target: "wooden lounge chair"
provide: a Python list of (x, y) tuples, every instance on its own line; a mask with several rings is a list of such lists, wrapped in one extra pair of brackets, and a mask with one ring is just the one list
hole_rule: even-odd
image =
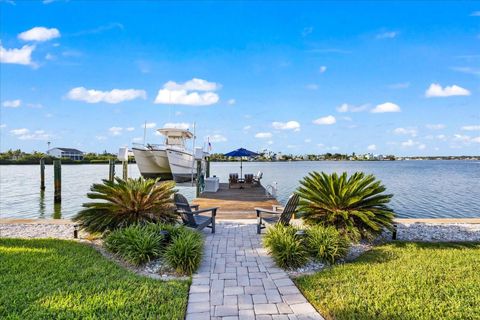
[(299, 196), (296, 194), (292, 194), (289, 199), (286, 205), (282, 211), (264, 209), (262, 208), (255, 208), (257, 216), (257, 233), (260, 234), (262, 229), (266, 228), (266, 224), (271, 224), (280, 223), (284, 225), (288, 225), (293, 215), (296, 211), (299, 201)]
[(230, 173), (229, 176), (229, 188), (231, 188), (233, 186), (237, 185), (239, 183), (238, 174), (236, 173)]
[(253, 177), (253, 182), (258, 185), (260, 185), (261, 184), (261, 180), (263, 176), (263, 172), (259, 171), (258, 171), (257, 175)]
[(245, 186), (252, 186), (254, 182), (254, 175), (252, 174), (245, 174), (244, 177), (244, 182)]
[[(215, 218), (218, 207), (214, 207), (205, 209), (199, 209), (199, 205), (190, 205), (187, 199), (182, 195), (177, 192), (174, 196), (174, 200), (177, 210), (181, 217), (184, 224), (189, 227), (193, 228), (197, 230), (201, 230), (207, 227), (212, 229), (212, 233), (215, 233)], [(211, 212), (211, 216), (198, 215), (205, 212)], [(191, 210), (194, 209), (194, 211)]]

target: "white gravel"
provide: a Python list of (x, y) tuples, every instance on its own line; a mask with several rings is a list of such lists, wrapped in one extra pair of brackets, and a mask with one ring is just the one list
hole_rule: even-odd
[(74, 224), (54, 224), (40, 223), (36, 224), (32, 223), (6, 224), (0, 224), (0, 237), (9, 238), (47, 238), (70, 239), (74, 239)]
[[(480, 224), (463, 224), (437, 223), (439, 224), (431, 223), (397, 223), (397, 240), (410, 241), (441, 242), (468, 241), (476, 242), (480, 240)], [(391, 233), (387, 233), (384, 239), (391, 239)]]

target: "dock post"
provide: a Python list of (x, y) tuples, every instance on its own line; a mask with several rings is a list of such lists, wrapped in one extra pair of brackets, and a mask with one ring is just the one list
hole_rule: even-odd
[(208, 156), (206, 159), (206, 178), (209, 178), (210, 176), (210, 159)]
[(45, 160), (46, 159), (42, 158), (40, 160), (40, 190), (45, 190)]
[(123, 180), (127, 180), (128, 178), (128, 161), (122, 161), (123, 173)]
[(113, 181), (115, 176), (115, 160), (113, 159), (109, 159), (109, 181)]
[(60, 203), (61, 201), (61, 161), (59, 160), (55, 160), (53, 161), (54, 171), (54, 203)]
[(203, 180), (201, 176), (201, 160), (197, 160), (196, 185), (196, 197), (199, 197), (201, 193), (201, 185), (202, 181), (200, 180)]

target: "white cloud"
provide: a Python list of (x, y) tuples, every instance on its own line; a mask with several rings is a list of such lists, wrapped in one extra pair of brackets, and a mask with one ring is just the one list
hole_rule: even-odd
[(480, 143), (480, 136), (474, 138), (472, 138), (471, 141), (476, 143)]
[(14, 129), (9, 132), (13, 134), (14, 135), (23, 135), (29, 133), (29, 129), (25, 128), (21, 128), (19, 129)]
[(272, 122), (272, 126), (274, 129), (281, 130), (289, 130), (300, 131), (300, 126), (299, 122), (295, 121), (290, 121), (286, 122)]
[(427, 124), (426, 127), (427, 128), (431, 130), (440, 130), (445, 128), (446, 126), (443, 124)]
[(326, 66), (320, 66), (319, 71), (321, 73), (322, 73), (326, 72), (327, 68)]
[(183, 123), (166, 123), (164, 124), (164, 128), (171, 128), (182, 129), (186, 130), (190, 128), (190, 125), (191, 124), (182, 122)]
[(375, 144), (370, 144), (369, 146), (368, 144), (367, 150), (371, 151), (375, 151), (377, 148)]
[(470, 91), (457, 85), (447, 86), (443, 88), (440, 84), (432, 83), (428, 89), (426, 90), (425, 95), (427, 97), (439, 97), (460, 96), (468, 96), (470, 95)]
[(410, 147), (414, 146), (418, 144), (418, 142), (416, 142), (411, 139), (408, 140), (401, 143), (402, 147)]
[(371, 110), (372, 113), (380, 113), (395, 112), (399, 112), (401, 111), (400, 107), (396, 104), (389, 102), (388, 102), (381, 104), (377, 105), (374, 109)]
[(402, 83), (396, 83), (388, 85), (388, 88), (393, 89), (405, 89), (409, 87), (410, 86), (410, 82), (404, 82)]
[(18, 36), (18, 38), (24, 41), (34, 41), (41, 42), (60, 37), (60, 33), (58, 29), (54, 28), (50, 28), (50, 29), (43, 27), (35, 27), (31, 29), (21, 33)]
[(475, 11), (471, 13), (470, 16), (475, 16), (480, 17), (480, 11)]
[[(219, 95), (212, 91), (218, 90), (222, 85), (198, 78), (194, 78), (184, 83), (177, 83), (173, 81), (169, 81), (163, 85), (163, 88), (159, 90), (154, 103), (159, 104), (175, 104), (197, 106), (202, 106), (216, 104), (219, 100)], [(204, 93), (200, 93), (197, 91), (205, 91)]]
[(175, 114), (175, 116), (179, 116), (183, 115), (183, 112), (179, 111), (176, 111)]
[(215, 104), (219, 101), (219, 97), (216, 93), (212, 92), (201, 93), (195, 92), (187, 93), (187, 90), (178, 90), (160, 89), (154, 102), (157, 104), (178, 104), (183, 105), (202, 106)]
[(123, 130), (123, 128), (121, 127), (112, 127), (108, 129), (110, 130), (109, 131), (111, 135), (116, 136), (121, 135)]
[(226, 102), (230, 105), (234, 105), (236, 102), (236, 100), (234, 99), (230, 99)]
[(307, 86), (306, 84), (306, 88), (309, 90), (318, 90), (319, 86), (316, 84), (308, 84)]
[(479, 76), (480, 74), (480, 69), (478, 69), (470, 67), (452, 67), (451, 69), (455, 71)]
[(143, 137), (136, 137), (132, 139), (133, 142), (137, 142), (138, 143), (139, 142), (143, 142)]
[(270, 138), (272, 137), (272, 133), (268, 132), (260, 132), (256, 134), (255, 133), (255, 138), (266, 139)]
[(214, 135), (209, 137), (209, 141), (213, 143), (226, 142), (227, 140), (227, 138), (222, 135), (218, 134), (216, 134)]
[(26, 128), (22, 128), (18, 129), (14, 129), (9, 132), (18, 138), (18, 139), (23, 140), (47, 140), (51, 138), (52, 136), (48, 134), (43, 130), (36, 130), (33, 132)]
[(424, 144), (419, 144), (418, 147), (419, 150), (423, 150), (426, 149), (426, 145)]
[(268, 141), (267, 142), (268, 145), (273, 145), (274, 141), (270, 140)]
[(2, 103), (3, 108), (4, 107), (13, 108), (18, 108), (21, 104), (21, 100), (19, 99), (15, 99), (17, 100), (7, 100)]
[(413, 137), (415, 137), (417, 134), (417, 129), (415, 128), (401, 128), (401, 127), (393, 130), (393, 133), (399, 135), (409, 135)]
[(114, 89), (110, 91), (103, 91), (91, 89), (89, 90), (83, 87), (77, 87), (70, 90), (67, 94), (67, 98), (71, 100), (82, 101), (89, 103), (94, 103), (105, 102), (111, 104), (116, 104), (125, 101), (133, 100), (138, 98), (145, 99), (147, 98), (145, 90), (127, 89)]
[(0, 124), (0, 129), (6, 128), (8, 126), (5, 124)]
[(369, 106), (369, 104), (365, 104), (358, 106), (351, 105), (346, 103), (343, 103), (343, 104), (338, 107), (337, 106), (337, 111), (341, 113), (352, 112), (361, 112), (366, 110)]
[(247, 131), (251, 129), (251, 126), (249, 125), (247, 125), (243, 127), (243, 130)]
[(331, 125), (337, 122), (334, 116), (330, 115), (329, 116), (321, 117), (313, 121), (314, 124), (321, 125)]
[(174, 91), (178, 90), (193, 91), (215, 91), (219, 89), (220, 85), (214, 82), (210, 82), (206, 80), (195, 78), (191, 80), (187, 81), (184, 83), (177, 83), (173, 81), (169, 81), (164, 84), (163, 88)]
[(393, 31), (389, 31), (387, 32), (383, 32), (376, 35), (376, 38), (379, 39), (391, 39), (396, 37), (397, 35), (398, 37), (399, 32)]
[(0, 43), (0, 62), (3, 63), (15, 64), (26, 65), (34, 65), (31, 59), (31, 55), (35, 48), (35, 45), (25, 45), (19, 49), (5, 49)]
[(314, 28), (310, 26), (311, 27), (305, 27), (302, 32), (302, 36), (305, 37), (313, 32)]
[(140, 128), (148, 128), (151, 129), (149, 128), (154, 128), (158, 125), (156, 123), (152, 122), (150, 123), (145, 123), (140, 126)]
[(440, 134), (435, 137), (435, 138), (439, 140), (443, 140), (442, 141), (446, 140), (446, 136), (444, 134)]
[(306, 143), (311, 143), (312, 140), (308, 138), (303, 141)]
[(471, 137), (467, 135), (458, 134), (454, 134), (454, 141), (467, 142), (469, 142), (471, 139)]
[(107, 140), (107, 137), (99, 135), (98, 135), (94, 138), (99, 141), (103, 141)]
[(461, 130), (468, 131), (476, 131), (480, 130), (480, 125), (466, 125), (468, 126), (463, 126), (462, 125)]
[(127, 126), (126, 131), (130, 131), (129, 132), (136, 130), (135, 129), (134, 127), (128, 127)]

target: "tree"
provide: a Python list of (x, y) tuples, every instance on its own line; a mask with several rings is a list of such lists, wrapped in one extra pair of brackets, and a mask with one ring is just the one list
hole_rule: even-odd
[(299, 210), (303, 215), (305, 222), (312, 225), (319, 224), (325, 226), (333, 226), (353, 239), (368, 238), (378, 235), (385, 229), (392, 229), (394, 214), (393, 210), (387, 206), (393, 195), (382, 193), (387, 189), (372, 175), (366, 175), (362, 172), (358, 172), (348, 177), (346, 171), (339, 176), (335, 173), (330, 175), (325, 173), (312, 172), (300, 181), (301, 186), (296, 190), (300, 197)]

